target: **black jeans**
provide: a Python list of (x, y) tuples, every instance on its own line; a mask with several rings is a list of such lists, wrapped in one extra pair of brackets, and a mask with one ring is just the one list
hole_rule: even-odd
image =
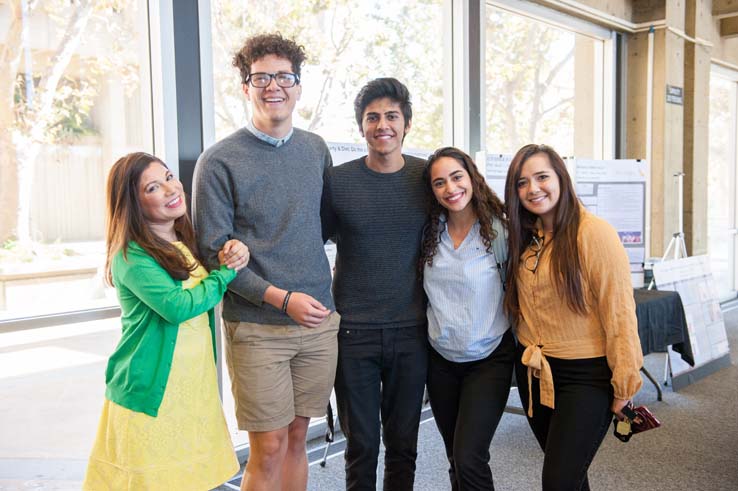
[(512, 332), (508, 329), (499, 346), (486, 358), (471, 362), (458, 363), (446, 360), (431, 347), (430, 352), (427, 385), (435, 421), (443, 439), (449, 463), (449, 475), (453, 491), (479, 490), (494, 490), (492, 474), (489, 465), (489, 448), (494, 434), (503, 413), (509, 393), (514, 365), (516, 348)]
[[(613, 416), (610, 409), (613, 400), (612, 375), (605, 357), (574, 360), (567, 360), (547, 357), (553, 375), (555, 395), (555, 409), (540, 405), (539, 381), (534, 377), (532, 382), (533, 416), (527, 420), (544, 453), (544, 460), (542, 476), (543, 490), (586, 491), (590, 489), (587, 476), (587, 470), (607, 432)], [(520, 362), (524, 347), (520, 345), (516, 359), (516, 375), (521, 401), (526, 412), (528, 407), (528, 392), (527, 367)]]
[(427, 368), (427, 329), (424, 325), (404, 328), (370, 329), (340, 329), (338, 335), (338, 361), (335, 386), (340, 426), (347, 440), (345, 459), (347, 490), (374, 490), (376, 486), (376, 471), (379, 451), (380, 421), (381, 416), (382, 437), (385, 447), (384, 491), (412, 491), (414, 480), (418, 429)]

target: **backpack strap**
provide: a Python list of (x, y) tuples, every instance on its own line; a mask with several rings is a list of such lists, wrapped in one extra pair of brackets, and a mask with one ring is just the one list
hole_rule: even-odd
[(496, 264), (500, 277), (504, 292), (506, 281), (506, 268), (508, 257), (507, 239), (508, 235), (507, 230), (497, 218), (493, 218), (492, 223), (492, 229), (496, 232), (496, 236), (492, 243), (492, 249), (495, 256)]

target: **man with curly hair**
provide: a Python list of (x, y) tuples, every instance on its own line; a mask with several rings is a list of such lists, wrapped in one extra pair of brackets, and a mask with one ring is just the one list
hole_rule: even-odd
[(302, 90), (300, 71), (305, 58), (303, 47), (277, 33), (252, 36), (234, 57), (233, 64), (240, 72), (243, 92), (253, 112), (246, 126), (207, 149), (198, 159), (194, 179), (193, 213), (203, 260), (210, 267), (217, 266), (217, 253), (224, 242), (235, 237), (249, 246), (252, 256), (251, 262), (231, 284), (223, 302), (225, 349), (239, 428), (248, 431), (251, 451), (240, 489), (306, 489), (308, 470), (305, 446), (309, 418), (324, 416), (335, 375), (339, 318), (330, 293), (331, 275), (321, 236), (320, 205), (324, 175), (333, 163), (327, 146), (320, 136), (292, 127), (293, 112)]

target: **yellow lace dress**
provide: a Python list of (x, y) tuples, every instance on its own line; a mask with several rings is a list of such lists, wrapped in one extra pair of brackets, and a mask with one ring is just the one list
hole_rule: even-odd
[[(180, 324), (170, 374), (157, 418), (129, 410), (106, 399), (82, 489), (89, 491), (164, 491), (209, 490), (220, 485), (234, 475), (239, 469), (219, 399), (211, 336), (207, 312)], [(183, 288), (193, 288), (208, 274), (200, 265), (183, 284)], [(175, 243), (188, 257), (193, 258), (188, 250), (182, 243)]]

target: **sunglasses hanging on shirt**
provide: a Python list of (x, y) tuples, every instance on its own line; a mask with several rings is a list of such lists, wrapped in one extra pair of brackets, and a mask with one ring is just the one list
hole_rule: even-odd
[(541, 251), (543, 250), (545, 239), (545, 237), (540, 237), (536, 234), (533, 234), (531, 241), (529, 245), (530, 254), (524, 258), (524, 264), (525, 268), (534, 273), (535, 273), (539, 263)]

